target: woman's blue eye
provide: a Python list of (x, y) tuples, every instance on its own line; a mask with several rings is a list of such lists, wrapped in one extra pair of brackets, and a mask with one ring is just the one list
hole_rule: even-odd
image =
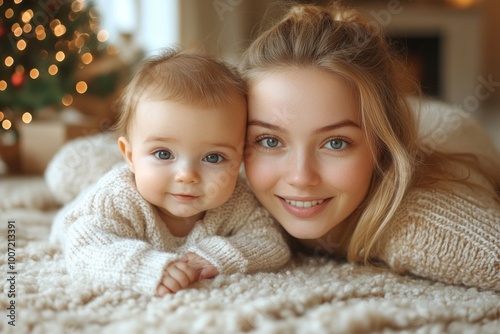
[(259, 141), (260, 144), (264, 147), (269, 148), (273, 148), (281, 146), (281, 144), (278, 139), (271, 137), (267, 137), (260, 140)]
[(209, 154), (202, 160), (211, 163), (219, 163), (223, 161), (224, 159), (225, 158), (218, 154)]
[(164, 150), (159, 150), (154, 153), (156, 157), (157, 158), (161, 160), (168, 160), (173, 158), (173, 156), (170, 151)]
[(336, 138), (336, 139), (329, 140), (324, 146), (329, 149), (336, 150), (341, 150), (346, 149), (349, 144), (349, 143), (344, 140)]

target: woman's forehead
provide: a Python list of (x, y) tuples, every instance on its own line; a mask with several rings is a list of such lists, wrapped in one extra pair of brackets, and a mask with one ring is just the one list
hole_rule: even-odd
[(269, 118), (284, 122), (299, 118), (308, 119), (318, 118), (334, 120), (349, 119), (358, 123), (360, 116), (358, 99), (352, 91), (351, 86), (338, 76), (320, 70), (308, 68), (309, 69), (291, 69), (278, 72), (270, 72), (255, 79), (249, 86), (249, 94), (248, 98), (250, 118), (255, 117)]

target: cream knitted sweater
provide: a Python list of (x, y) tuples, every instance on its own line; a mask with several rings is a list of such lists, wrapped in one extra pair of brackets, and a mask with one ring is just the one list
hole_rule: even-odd
[(231, 198), (224, 205), (206, 212), (203, 220), (198, 221), (187, 237), (174, 237), (159, 217), (153, 206), (143, 199), (136, 188), (133, 175), (127, 165), (113, 168), (96, 185), (88, 190), (66, 211), (63, 224), (54, 224), (55, 229), (63, 228), (63, 247), (69, 272), (73, 275), (84, 276), (90, 280), (111, 287), (127, 287), (140, 293), (154, 295), (167, 263), (179, 259), (184, 253), (193, 252), (211, 262), (221, 274), (246, 273), (276, 270), (284, 266), (290, 258), (290, 251), (284, 239), (267, 212), (258, 203), (244, 182), (239, 181)]
[[(500, 204), (494, 200), (492, 194), (482, 189), (456, 184), (453, 189), (456, 195), (437, 189), (422, 189), (416, 188), (410, 191), (385, 232), (379, 244), (377, 257), (398, 273), (411, 273), (418, 276), (453, 284), (458, 284), (500, 291)], [(475, 183), (491, 189), (492, 186), (476, 177)]]

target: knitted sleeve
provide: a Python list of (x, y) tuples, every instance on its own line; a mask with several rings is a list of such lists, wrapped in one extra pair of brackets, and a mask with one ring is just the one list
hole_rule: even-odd
[(242, 273), (251, 273), (259, 271), (271, 271), (280, 269), (288, 262), (291, 256), (290, 250), (281, 231), (266, 210), (260, 205), (243, 181), (237, 185), (233, 196), (228, 203), (217, 210), (208, 213), (204, 220), (204, 224), (211, 225), (217, 224), (219, 230), (218, 235), (208, 236), (194, 245), (189, 250), (199, 255), (214, 264), (221, 274)]
[(95, 183), (114, 166), (124, 162), (124, 161), (113, 134), (109, 133), (100, 133), (74, 139), (64, 144), (62, 148), (56, 153), (49, 163), (45, 171), (44, 176), (46, 183), (57, 201), (62, 204), (68, 203), (74, 199), (86, 188)]
[[(152, 224), (153, 219), (145, 203), (126, 187), (121, 186), (116, 182), (105, 182), (90, 193), (65, 216), (65, 233), (63, 245), (67, 268), (71, 275), (83, 276), (94, 283), (110, 287), (127, 288), (145, 295), (154, 295), (167, 263), (179, 258), (177, 254), (160, 251), (161, 237)], [(117, 176), (110, 175), (107, 179), (112, 179)]]
[(378, 257), (394, 270), (401, 273), (409, 273), (426, 278), (452, 284), (463, 285), (500, 291), (500, 205), (480, 189), (462, 185), (457, 187), (459, 196), (442, 190), (432, 189), (414, 189), (409, 195), (381, 239), (378, 249)]

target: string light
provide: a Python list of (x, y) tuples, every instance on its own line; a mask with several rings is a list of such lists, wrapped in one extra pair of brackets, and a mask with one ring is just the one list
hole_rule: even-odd
[(65, 55), (63, 51), (58, 51), (55, 56), (55, 59), (60, 62), (61, 62), (65, 59)]
[(35, 29), (35, 32), (37, 39), (41, 41), (45, 39), (46, 37), (45, 29), (42, 25), (38, 25)]
[(59, 37), (63, 35), (66, 31), (66, 27), (64, 25), (60, 24), (54, 28), (54, 35), (57, 37)]
[(97, 37), (98, 41), (103, 42), (107, 41), (108, 37), (109, 37), (109, 33), (105, 30), (104, 29), (98, 32)]
[(30, 9), (28, 10), (26, 10), (22, 15), (21, 19), (24, 23), (28, 23), (31, 19), (33, 16), (34, 15), (32, 10)]
[(24, 25), (23, 30), (25, 33), (29, 33), (32, 29), (31, 23), (30, 25), (29, 23)]
[(60, 20), (59, 19), (55, 19), (51, 21), (49, 25), (51, 29), (53, 29), (54, 30), (57, 26), (61, 24)]
[(86, 65), (90, 64), (92, 62), (93, 58), (93, 57), (90, 53), (86, 52), (88, 53), (84, 53), (81, 58), (82, 62)]
[(30, 74), (29, 74), (32, 79), (34, 79), (38, 78), (39, 74), (39, 73), (38, 69), (34, 68), (30, 71)]
[(10, 56), (9, 56), (5, 58), (5, 62), (4, 62), (7, 67), (9, 67), (13, 65), (14, 61), (14, 59)]
[(23, 0), (14, 0), (14, 3), (17, 4), (21, 3)]
[(84, 94), (87, 90), (88, 87), (87, 86), (86, 82), (82, 81), (79, 81), (76, 85), (76, 91), (81, 94)]
[(26, 48), (27, 44), (26, 41), (21, 39), (17, 42), (17, 46), (18, 50), (22, 51)]
[(74, 2), (73, 2), (71, 7), (72, 11), (78, 13), (76, 12), (80, 12), (83, 8), (83, 4), (81, 2), (77, 1), (76, 1)]
[(53, 75), (57, 74), (58, 70), (58, 69), (57, 65), (53, 64), (51, 65), (50, 65), (48, 69), (48, 73), (51, 75)]
[[(2, 91), (6, 90), (8, 86), (6, 81), (4, 80), (0, 80), (0, 91)], [(2, 114), (3, 116), (3, 113)]]
[(74, 44), (76, 48), (82, 48), (84, 45), (84, 39), (80, 36), (75, 39)]
[(5, 16), (8, 20), (9, 19), (14, 15), (14, 11), (10, 8), (6, 10), (5, 12)]
[(73, 99), (72, 95), (68, 94), (67, 94), (63, 96), (61, 101), (64, 106), (69, 106), (73, 103)]
[(4, 119), (2, 123), (2, 127), (6, 130), (9, 130), (10, 129), (12, 125), (11, 121), (10, 121), (6, 119)]
[[(0, 123), (4, 118), (5, 117), (3, 112), (0, 111)], [(1, 2), (0, 5), (1, 7)]]
[(22, 120), (25, 124), (29, 124), (32, 120), (32, 116), (29, 112), (25, 112), (22, 116)]
[(15, 36), (18, 37), (22, 35), (23, 31), (23, 30), (19, 24), (17, 23), (12, 26), (12, 30)]

